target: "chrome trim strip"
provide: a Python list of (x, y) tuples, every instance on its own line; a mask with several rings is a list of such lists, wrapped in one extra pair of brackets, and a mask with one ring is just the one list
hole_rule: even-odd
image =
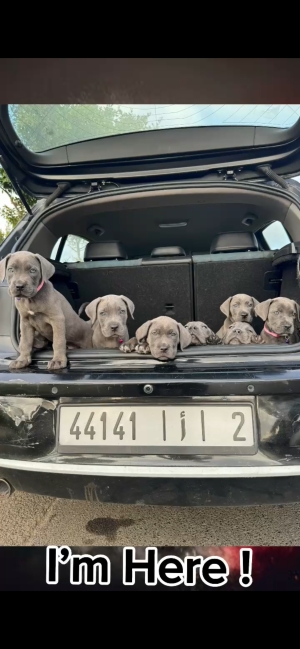
[(300, 465), (294, 466), (282, 466), (248, 467), (183, 467), (131, 466), (121, 466), (97, 465), (58, 463), (31, 461), (0, 459), (0, 468), (55, 474), (118, 477), (162, 478), (259, 478), (293, 476), (300, 476)]

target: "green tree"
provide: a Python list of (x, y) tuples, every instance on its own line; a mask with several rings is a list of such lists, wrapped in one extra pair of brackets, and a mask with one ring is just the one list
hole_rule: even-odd
[[(12, 184), (3, 168), (0, 167), (0, 190), (5, 193), (9, 200), (10, 205), (12, 206), (6, 205), (0, 208), (0, 215), (4, 221), (4, 228), (0, 230), (0, 244), (16, 226), (19, 222), (26, 214), (26, 210), (22, 202), (16, 193)], [(31, 206), (35, 205), (36, 200), (31, 196), (26, 195), (27, 202)]]
[[(160, 120), (156, 121), (155, 125), (150, 122), (150, 113), (140, 114), (131, 110), (122, 110), (122, 107), (78, 104), (62, 105), (23, 105), (10, 105), (10, 119), (19, 138), (28, 149), (34, 152), (40, 152), (75, 142), (118, 134), (148, 130), (159, 125)], [(0, 230), (0, 244), (27, 212), (16, 193), (4, 170), (0, 168), (0, 189), (10, 198), (11, 206), (0, 207), (0, 215), (5, 223), (4, 229)], [(31, 196), (25, 195), (30, 206), (35, 203), (35, 199)], [(78, 246), (78, 240), (74, 241), (74, 251)]]

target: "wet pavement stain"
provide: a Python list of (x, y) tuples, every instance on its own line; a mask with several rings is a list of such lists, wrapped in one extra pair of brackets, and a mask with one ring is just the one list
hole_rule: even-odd
[(104, 536), (110, 541), (114, 541), (116, 537), (118, 529), (124, 527), (130, 527), (136, 522), (132, 519), (116, 519), (108, 517), (106, 518), (99, 518), (93, 519), (88, 522), (86, 526), (86, 531), (89, 533)]

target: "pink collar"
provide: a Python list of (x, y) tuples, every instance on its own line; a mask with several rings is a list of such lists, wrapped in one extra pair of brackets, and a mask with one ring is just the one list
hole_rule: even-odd
[(278, 338), (282, 336), (280, 335), (275, 333), (268, 330), (265, 324), (264, 327), (264, 331), (268, 334), (276, 338)]
[(37, 290), (38, 293), (42, 288), (44, 284), (44, 280), (42, 280), (42, 281), (38, 287)]

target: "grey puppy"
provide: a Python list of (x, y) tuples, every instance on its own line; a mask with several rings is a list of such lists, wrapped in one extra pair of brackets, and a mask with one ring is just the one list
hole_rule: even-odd
[(67, 364), (66, 349), (67, 341), (78, 348), (87, 348), (92, 346), (90, 324), (81, 320), (63, 295), (54, 289), (53, 285), (48, 281), (55, 271), (55, 267), (40, 255), (27, 252), (15, 252), (0, 261), (0, 281), (7, 277), (10, 295), (15, 298), (15, 303), (20, 315), (20, 333), (19, 358), (10, 364), (10, 369), (20, 369), (30, 365), (34, 346), (43, 347), (43, 338), (52, 341), (54, 354), (52, 359), (48, 364), (48, 369), (52, 370), (64, 368)]
[(119, 295), (112, 294), (97, 298), (90, 303), (84, 310), (90, 319), (92, 330), (92, 342), (93, 348), (101, 349), (102, 348), (108, 348), (112, 349), (119, 348), (120, 344), (127, 341), (129, 337), (127, 326), (128, 311), (133, 319), (135, 307), (133, 303), (127, 296)]
[(296, 325), (299, 318), (299, 306), (295, 301), (288, 298), (280, 297), (267, 300), (255, 306), (255, 312), (265, 323), (264, 327), (261, 333), (262, 341), (266, 344), (292, 344), (296, 343), (298, 339)]
[(237, 294), (232, 297), (229, 297), (220, 307), (221, 312), (227, 316), (222, 326), (216, 335), (223, 339), (229, 326), (235, 322), (245, 322), (252, 323), (255, 313), (255, 306), (259, 304), (255, 298), (246, 294)]
[(185, 325), (191, 336), (191, 345), (211, 345), (222, 344), (221, 339), (204, 323), (200, 321), (192, 321)]
[(242, 345), (257, 344), (261, 344), (261, 337), (257, 335), (254, 329), (249, 323), (245, 322), (235, 322), (229, 326), (223, 339), (223, 344), (228, 345)]
[(161, 316), (145, 323), (137, 329), (135, 337), (131, 339), (126, 343), (120, 346), (120, 351), (127, 352), (137, 351), (139, 353), (150, 354), (155, 358), (162, 361), (173, 360), (176, 356), (178, 344), (182, 350), (191, 344), (191, 337), (189, 332), (182, 324), (167, 316)]

